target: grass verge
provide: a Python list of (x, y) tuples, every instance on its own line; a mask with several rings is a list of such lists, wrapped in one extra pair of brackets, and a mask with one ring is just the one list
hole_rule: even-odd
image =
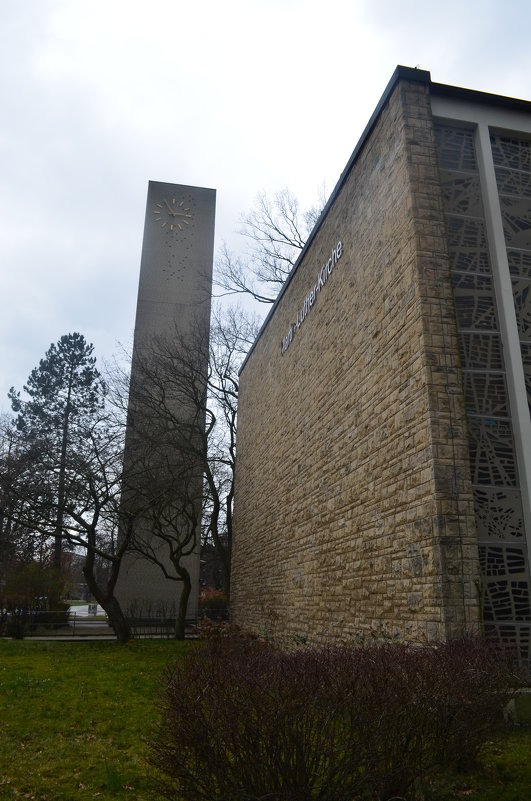
[(129, 798), (141, 801), (155, 798), (150, 789), (150, 769), (146, 766), (144, 737), (149, 734), (155, 713), (153, 699), (159, 687), (161, 673), (168, 662), (179, 658), (190, 645), (173, 641), (133, 641), (125, 647), (112, 642), (90, 642), (68, 643), (0, 641), (0, 799), (34, 799), (38, 801), (58, 801)]

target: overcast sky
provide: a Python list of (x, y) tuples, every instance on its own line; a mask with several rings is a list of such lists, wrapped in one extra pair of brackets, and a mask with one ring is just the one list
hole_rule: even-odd
[(251, 207), (258, 192), (290, 188), (305, 208), (314, 204), (323, 184), (330, 193), (398, 63), (430, 70), (433, 81), (531, 99), (530, 4), (521, 0), (463, 0), (432, 4), (384, 0), (115, 0), (0, 0), (0, 410), (8, 411), (7, 389), (14, 384), (19, 390), (48, 347), (63, 334), (77, 330), (94, 343), (98, 358), (110, 357), (119, 342), (130, 342), (133, 329), (148, 180), (212, 187), (217, 190), (216, 252), (225, 239), (235, 249), (244, 247), (235, 234), (240, 214)]

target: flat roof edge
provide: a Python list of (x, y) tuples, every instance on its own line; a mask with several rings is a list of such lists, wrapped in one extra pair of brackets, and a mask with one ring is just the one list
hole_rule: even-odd
[(531, 114), (531, 101), (522, 100), (460, 87), (432, 82), (430, 71), (398, 65), (395, 70), (356, 145), (331, 194), (284, 284), (282, 286), (242, 364), (238, 374), (241, 374), (276, 309), (279, 304), (307, 251), (316, 235), (347, 178), (363, 147), (395, 87), (401, 79), (413, 82), (417, 82), (428, 85), (430, 89), (430, 94), (449, 97), (507, 108), (523, 110)]

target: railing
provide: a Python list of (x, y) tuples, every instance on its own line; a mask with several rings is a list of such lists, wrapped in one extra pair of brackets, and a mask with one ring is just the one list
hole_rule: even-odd
[[(105, 614), (95, 614), (97, 607), (95, 603), (89, 614), (72, 611), (31, 611), (0, 615), (0, 636), (19, 638), (44, 637), (96, 637), (114, 634)], [(162, 615), (152, 615), (150, 616), (129, 616), (128, 620), (133, 636), (140, 638), (172, 639), (175, 635), (176, 618)], [(186, 637), (194, 636), (196, 623), (195, 619), (185, 620)]]
[[(147, 617), (129, 617), (128, 620), (134, 637), (144, 638), (173, 639), (175, 635), (176, 619), (171, 617), (153, 616)], [(194, 619), (185, 620), (185, 627), (186, 635), (189, 636), (193, 634), (197, 621)]]
[(90, 615), (66, 611), (45, 611), (34, 610), (26, 612), (8, 613), (3, 615), (0, 621), (0, 636), (5, 636), (18, 638), (44, 636), (50, 637), (57, 636), (99, 636), (113, 633), (105, 614), (101, 615), (94, 614)]

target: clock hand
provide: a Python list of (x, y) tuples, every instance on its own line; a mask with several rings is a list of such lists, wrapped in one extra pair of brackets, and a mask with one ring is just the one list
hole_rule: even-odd
[(176, 217), (176, 216), (191, 217), (191, 215), (183, 212), (179, 212), (173, 211), (167, 202), (166, 203), (167, 207), (168, 205), (168, 212), (171, 216)]

